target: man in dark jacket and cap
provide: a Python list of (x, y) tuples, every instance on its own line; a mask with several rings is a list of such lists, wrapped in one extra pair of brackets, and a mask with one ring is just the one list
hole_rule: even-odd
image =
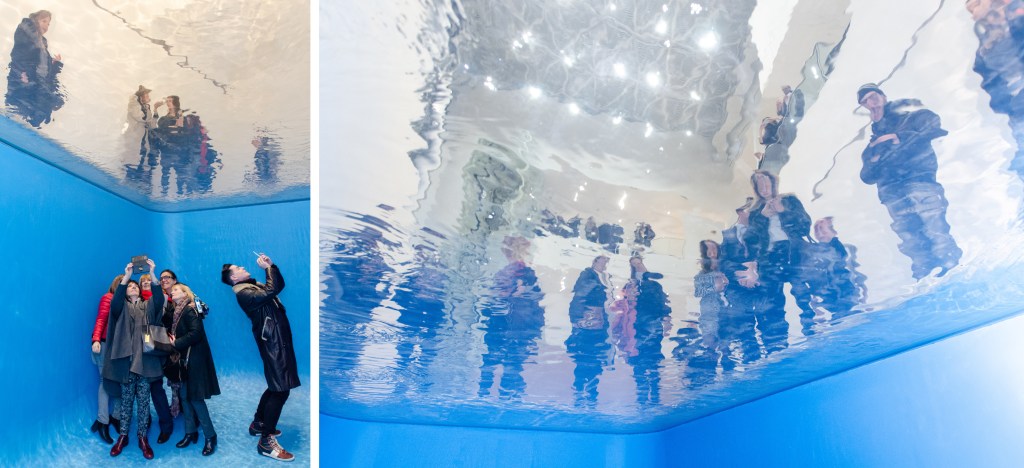
[(939, 116), (926, 108), (916, 99), (887, 100), (885, 93), (873, 82), (860, 87), (857, 92), (858, 103), (870, 112), (872, 122), (870, 142), (862, 154), (863, 167), (860, 176), (864, 183), (877, 185), (879, 199), (887, 208), (893, 221), (891, 226), (900, 238), (899, 250), (912, 259), (912, 274), (917, 279), (927, 276), (934, 268), (941, 267), (940, 276), (958, 264), (962, 252), (950, 234), (950, 227), (946, 220), (946, 210), (948, 206), (943, 187), (936, 181), (937, 157), (931, 145), (933, 139), (949, 134), (942, 128)]
[(257, 448), (259, 454), (283, 461), (292, 461), (295, 457), (279, 445), (275, 437), (280, 434), (276, 426), (291, 389), (300, 386), (290, 326), (284, 307), (277, 297), (286, 285), (278, 268), (267, 255), (260, 254), (256, 264), (266, 271), (266, 283), (262, 284), (253, 279), (243, 266), (224, 264), (222, 270), (222, 281), (231, 286), (241, 307), (252, 322), (252, 331), (264, 365), (264, 372), (268, 387), (262, 396), (249, 429), (250, 435), (261, 435)]

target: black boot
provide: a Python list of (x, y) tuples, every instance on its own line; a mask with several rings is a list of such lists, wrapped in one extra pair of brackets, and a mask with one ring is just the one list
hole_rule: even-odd
[(109, 424), (113, 426), (116, 433), (120, 434), (120, 421), (116, 418), (112, 416), (109, 417), (110, 422)]
[(183, 439), (174, 445), (179, 448), (184, 448), (198, 441), (198, 431), (193, 433), (186, 433)]
[(214, 453), (216, 449), (217, 443), (217, 436), (215, 435), (211, 437), (206, 438), (204, 447), (202, 451), (202, 456), (208, 456)]
[(113, 443), (113, 440), (109, 434), (109, 424), (103, 424), (96, 420), (93, 424), (90, 429), (91, 432), (98, 433), (99, 437), (106, 443), (109, 444)]

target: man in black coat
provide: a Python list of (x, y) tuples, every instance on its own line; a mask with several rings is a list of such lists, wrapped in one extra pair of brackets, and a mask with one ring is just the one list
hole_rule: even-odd
[(222, 281), (232, 287), (239, 305), (253, 323), (252, 331), (264, 365), (264, 372), (268, 387), (261, 399), (249, 429), (250, 435), (261, 435), (257, 448), (259, 454), (283, 461), (292, 461), (295, 457), (279, 445), (275, 437), (280, 434), (276, 426), (291, 389), (300, 386), (290, 326), (283, 305), (277, 297), (286, 285), (278, 268), (267, 255), (260, 254), (256, 264), (266, 271), (266, 284), (256, 282), (242, 266), (224, 263), (222, 270)]
[(871, 113), (871, 141), (862, 153), (863, 167), (860, 176), (864, 183), (877, 186), (879, 199), (887, 208), (893, 220), (891, 227), (902, 240), (898, 247), (901, 252), (912, 259), (913, 278), (921, 279), (937, 267), (941, 267), (940, 276), (958, 264), (962, 253), (950, 233), (950, 227), (946, 220), (947, 200), (942, 186), (936, 179), (938, 161), (930, 142), (949, 133), (943, 129), (938, 115), (922, 106), (920, 101), (913, 99), (889, 101), (877, 84), (869, 83), (858, 88), (857, 101)]

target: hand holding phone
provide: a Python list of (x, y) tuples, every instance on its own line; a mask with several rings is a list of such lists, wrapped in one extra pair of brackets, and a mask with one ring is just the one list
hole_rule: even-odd
[(133, 266), (133, 273), (141, 274), (148, 272), (149, 266), (149, 261), (148, 256), (144, 254), (132, 257), (131, 262)]

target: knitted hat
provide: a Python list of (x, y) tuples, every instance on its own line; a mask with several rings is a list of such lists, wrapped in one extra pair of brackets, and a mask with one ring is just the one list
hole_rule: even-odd
[(151, 92), (151, 90), (146, 88), (142, 85), (139, 85), (139, 89), (135, 92), (135, 96), (141, 97), (143, 95)]
[(877, 84), (873, 83), (867, 83), (859, 87), (857, 91), (857, 102), (860, 103), (869, 92), (875, 92), (885, 97), (885, 93), (879, 88)]

